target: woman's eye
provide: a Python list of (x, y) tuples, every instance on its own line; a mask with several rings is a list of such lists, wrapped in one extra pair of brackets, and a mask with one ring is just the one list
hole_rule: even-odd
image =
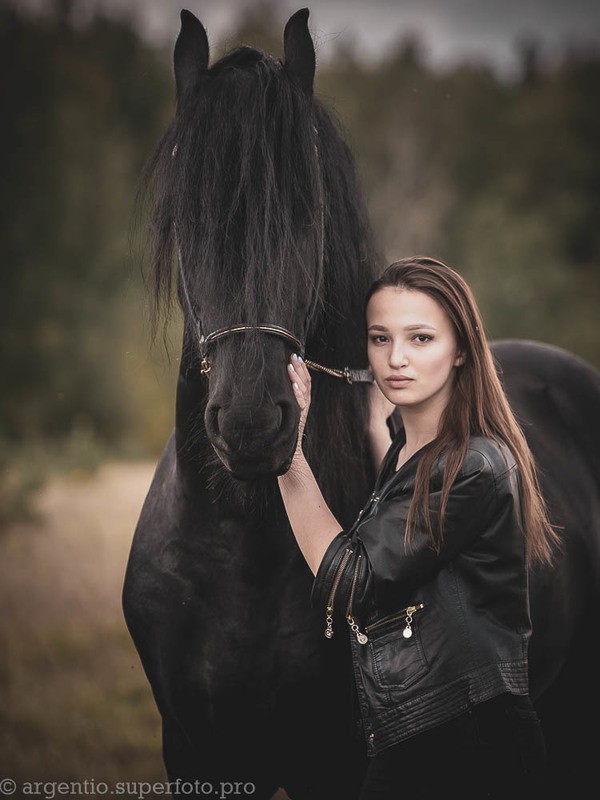
[(375, 344), (382, 344), (386, 342), (387, 342), (387, 337), (383, 335), (374, 335), (371, 337), (371, 341)]
[(422, 344), (426, 343), (432, 340), (432, 336), (425, 334), (418, 334), (416, 335), (415, 335), (414, 339), (417, 343)]

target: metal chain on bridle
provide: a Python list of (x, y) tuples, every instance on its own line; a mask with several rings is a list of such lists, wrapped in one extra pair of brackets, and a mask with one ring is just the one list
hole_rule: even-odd
[[(200, 321), (196, 318), (187, 285), (181, 250), (177, 240), (177, 232), (174, 224), (175, 232), (175, 238), (177, 249), (180, 277), (188, 312), (193, 323), (201, 356), (201, 373), (208, 377), (211, 369), (209, 354), (209, 346), (217, 340), (226, 336), (253, 330), (277, 336), (293, 344), (298, 354), (302, 356), (307, 367), (331, 376), (345, 379), (349, 384), (358, 383), (373, 383), (373, 377), (370, 369), (353, 369), (347, 366), (341, 369), (333, 368), (321, 365), (314, 361), (305, 357), (305, 347), (302, 339), (289, 330), (282, 326), (270, 323), (262, 323), (255, 325), (241, 323), (214, 330), (205, 335), (202, 331)], [(321, 218), (319, 248), (319, 279), (322, 279), (324, 260), (324, 218), (323, 187), (320, 181), (320, 210)], [(308, 313), (305, 327), (307, 328), (318, 301), (318, 287), (317, 287)], [(171, 155), (174, 159), (177, 151), (176, 144)], [(315, 142), (315, 148), (318, 156), (318, 148)]]

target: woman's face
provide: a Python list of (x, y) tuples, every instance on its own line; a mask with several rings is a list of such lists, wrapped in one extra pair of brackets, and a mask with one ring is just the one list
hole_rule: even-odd
[(463, 360), (452, 324), (443, 308), (433, 299), (423, 292), (397, 287), (383, 287), (369, 299), (366, 311), (369, 362), (376, 382), (387, 399), (399, 407), (419, 411), (433, 411), (441, 414), (448, 402), (452, 389), (455, 369)]

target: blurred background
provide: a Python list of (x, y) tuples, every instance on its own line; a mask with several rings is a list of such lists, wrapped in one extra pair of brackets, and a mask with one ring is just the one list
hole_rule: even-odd
[[(180, 330), (179, 319), (152, 344), (144, 279), (145, 221), (135, 215), (140, 172), (174, 111), (172, 56), (182, 6), (169, 0), (0, 0), (0, 603), (0, 776), (24, 780), (161, 780), (160, 729), (152, 698), (120, 614), (120, 591), (131, 536), (158, 457), (172, 427)], [(336, 114), (357, 161), (377, 241), (387, 261), (418, 252), (442, 258), (471, 281), (492, 338), (515, 337), (543, 340), (568, 349), (600, 368), (600, 4), (586, 0), (406, 0), (319, 0), (311, 4), (309, 24), (317, 48), (316, 92)], [(188, 0), (186, 4), (207, 26), (213, 60), (230, 47), (244, 42), (281, 56), (283, 26), (300, 3), (233, 0)]]

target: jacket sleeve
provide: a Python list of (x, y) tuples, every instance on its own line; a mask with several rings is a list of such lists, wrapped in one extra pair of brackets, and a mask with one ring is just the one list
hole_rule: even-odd
[[(497, 495), (493, 469), (481, 453), (471, 453), (450, 490), (445, 513), (444, 538), (439, 554), (434, 550), (424, 529), (418, 523), (414, 526), (410, 545), (405, 547), (404, 534), (412, 493), (400, 493), (382, 500), (357, 523), (348, 534), (339, 534), (325, 553), (313, 585), (312, 604), (324, 610), (337, 574), (336, 607), (343, 608), (354, 582), (355, 606), (359, 607), (373, 599), (378, 606), (392, 606), (410, 597), (416, 589), (432, 577), (460, 552), (468, 548), (474, 539), (483, 532), (493, 518), (501, 499)], [(441, 497), (441, 486), (433, 485), (430, 494), (430, 510), (433, 527), (435, 526)], [(344, 564), (343, 574), (339, 574), (343, 551), (350, 546), (350, 532), (354, 532), (352, 552)], [(363, 560), (362, 569), (355, 569), (359, 554)], [(352, 579), (355, 575), (360, 576), (360, 586)]]

